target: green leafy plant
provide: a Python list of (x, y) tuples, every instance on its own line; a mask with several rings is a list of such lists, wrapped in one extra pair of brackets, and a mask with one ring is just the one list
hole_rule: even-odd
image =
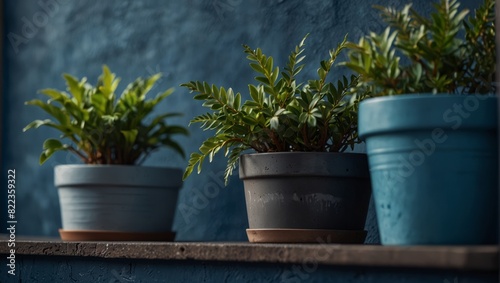
[(434, 5), (434, 12), (428, 17), (424, 17), (407, 5), (401, 11), (388, 7), (377, 7), (381, 12), (382, 18), (389, 26), (380, 34), (372, 32), (357, 44), (349, 43), (349, 61), (343, 64), (360, 74), (358, 90), (366, 91), (372, 96), (379, 96), (411, 93), (494, 93), (496, 89), (494, 84), (496, 67), (494, 0), (485, 0), (482, 6), (476, 10), (474, 16), (466, 19), (468, 11), (459, 9), (459, 2), (455, 0), (442, 0)]
[(334, 49), (329, 52), (329, 59), (321, 61), (318, 71), (318, 78), (310, 80), (305, 83), (297, 83), (296, 77), (305, 66), (300, 64), (304, 58), (303, 54), (307, 35), (289, 55), (287, 64), (281, 72), (279, 67), (274, 66), (272, 57), (264, 55), (261, 49), (254, 50), (244, 44), (243, 48), (252, 68), (258, 75), (255, 79), (258, 84), (249, 84), (248, 89), (250, 98), (242, 103), (242, 95), (234, 92), (231, 88), (218, 87), (205, 82), (193, 81), (181, 85), (196, 93), (194, 99), (203, 101), (203, 106), (209, 108), (210, 112), (193, 118), (191, 123), (200, 123), (203, 130), (212, 130), (216, 133), (203, 142), (198, 152), (192, 153), (187, 167), (185, 171), (184, 178), (189, 176), (197, 165), (197, 170), (200, 174), (204, 160), (208, 157), (210, 162), (215, 154), (224, 149), (228, 162), (225, 174), (226, 184), (237, 164), (238, 158), (245, 150), (252, 149), (257, 152), (340, 152), (360, 141), (357, 135), (357, 105), (361, 97), (348, 92), (357, 84), (357, 76), (343, 77), (334, 84), (327, 79), (338, 56), (345, 47), (347, 37)]
[(78, 79), (68, 74), (64, 74), (68, 92), (51, 89), (44, 89), (40, 92), (50, 98), (46, 102), (36, 99), (26, 102), (27, 105), (33, 105), (40, 108), (50, 115), (53, 119), (35, 120), (25, 127), (23, 131), (44, 126), (56, 129), (62, 134), (58, 139), (47, 139), (43, 144), (43, 151), (40, 157), (41, 165), (57, 151), (68, 151), (74, 153), (86, 164), (140, 164), (152, 152), (161, 147), (169, 147), (184, 156), (183, 148), (171, 138), (176, 134), (187, 135), (187, 131), (184, 127), (166, 124), (166, 118), (181, 115), (177, 113), (167, 113), (149, 117), (156, 105), (172, 93), (173, 89), (168, 90), (151, 99), (146, 99), (147, 94), (162, 75), (156, 74), (145, 79), (139, 78), (128, 85), (119, 98), (115, 99), (115, 91), (120, 81), (110, 70), (107, 66), (103, 66), (103, 72), (95, 86), (88, 84), (86, 78)]

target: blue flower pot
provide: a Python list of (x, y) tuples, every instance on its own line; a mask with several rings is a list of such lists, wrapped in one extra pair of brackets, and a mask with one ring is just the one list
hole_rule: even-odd
[(497, 96), (463, 96), (422, 94), (396, 96), (367, 99), (360, 104), (359, 113), (359, 136), (366, 141), (372, 185), (382, 244), (387, 245), (447, 245), (490, 244), (496, 242), (498, 215), (498, 139)]

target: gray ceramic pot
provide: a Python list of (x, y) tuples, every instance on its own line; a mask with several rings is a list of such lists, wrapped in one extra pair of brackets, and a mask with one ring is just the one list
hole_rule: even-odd
[(137, 166), (105, 165), (60, 165), (55, 167), (55, 184), (58, 189), (61, 210), (63, 230), (75, 230), (112, 231), (146, 233), (159, 233), (171, 231), (179, 190), (182, 184), (182, 171), (177, 169)]
[(240, 177), (244, 183), (245, 195), (250, 229), (275, 229), (279, 228), (296, 229), (360, 230), (364, 229), (371, 192), (367, 158), (365, 154), (349, 153), (281, 152), (283, 153), (260, 153), (243, 155), (240, 159)]

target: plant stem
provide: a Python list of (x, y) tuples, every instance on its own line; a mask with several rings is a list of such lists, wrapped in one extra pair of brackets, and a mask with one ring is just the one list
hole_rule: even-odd
[(81, 153), (71, 146), (69, 146), (68, 149), (70, 151), (77, 155), (77, 156), (81, 158), (84, 163), (88, 163), (88, 158)]

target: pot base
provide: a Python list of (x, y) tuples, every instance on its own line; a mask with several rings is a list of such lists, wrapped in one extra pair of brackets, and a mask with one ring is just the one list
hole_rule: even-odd
[(363, 244), (367, 234), (367, 230), (332, 230), (310, 229), (246, 229), (249, 242), (260, 243), (315, 243), (322, 244), (326, 243), (328, 244), (332, 243), (343, 244)]
[(151, 233), (120, 232), (118, 231), (104, 231), (82, 230), (69, 230), (59, 229), (59, 233), (63, 241), (163, 241), (167, 242), (174, 241), (175, 237), (175, 232)]

